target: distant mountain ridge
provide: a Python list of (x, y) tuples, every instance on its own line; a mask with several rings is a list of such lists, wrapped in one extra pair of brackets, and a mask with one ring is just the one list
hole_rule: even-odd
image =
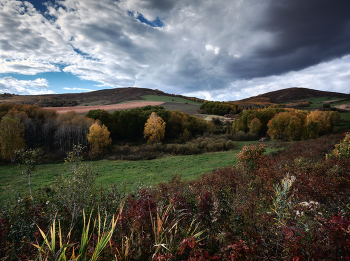
[(350, 94), (347, 94), (335, 92), (322, 91), (311, 89), (299, 87), (290, 87), (292, 88), (287, 88), (275, 91), (269, 92), (245, 99), (239, 101), (242, 102), (248, 102), (255, 99), (263, 97), (265, 98), (269, 98), (272, 103), (276, 103), (278, 104), (298, 101), (313, 98), (317, 98), (321, 97), (332, 98), (336, 97), (339, 98), (350, 98)]

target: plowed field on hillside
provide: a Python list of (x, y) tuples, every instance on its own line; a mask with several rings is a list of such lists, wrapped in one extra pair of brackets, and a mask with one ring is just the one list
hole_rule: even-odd
[(95, 109), (103, 109), (107, 111), (116, 110), (120, 110), (133, 108), (146, 106), (149, 105), (155, 106), (163, 104), (163, 102), (157, 102), (142, 101), (138, 102), (133, 102), (120, 104), (106, 105), (86, 106), (82, 106), (62, 107), (43, 107), (46, 109), (54, 109), (56, 110), (58, 114), (64, 114), (68, 112), (69, 111), (75, 111), (78, 113), (85, 113)]

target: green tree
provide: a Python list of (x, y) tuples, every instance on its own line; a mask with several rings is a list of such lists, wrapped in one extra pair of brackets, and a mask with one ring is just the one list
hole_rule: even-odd
[(152, 113), (147, 121), (145, 125), (144, 132), (144, 137), (147, 138), (148, 136), (148, 141), (153, 142), (157, 142), (163, 139), (165, 134), (165, 128), (166, 124), (161, 117), (160, 117), (154, 112), (152, 112)]
[(216, 131), (216, 124), (215, 126), (214, 122), (211, 121), (207, 123), (207, 131), (210, 133), (212, 133)]
[(24, 125), (21, 123), (19, 118), (3, 117), (0, 123), (0, 138), (1, 150), (1, 154), (4, 159), (10, 159), (13, 163), (15, 160), (15, 150), (21, 149), (25, 147), (25, 142), (23, 137), (24, 133)]
[(90, 110), (86, 116), (87, 117), (96, 120), (98, 120), (107, 127), (110, 132), (110, 133), (114, 133), (116, 130), (116, 123), (115, 119), (112, 114), (109, 113), (105, 110), (101, 109), (97, 109), (95, 110)]
[(15, 151), (20, 163), (20, 166), (24, 168), (23, 169), (22, 174), (26, 176), (28, 182), (30, 195), (33, 202), (34, 202), (33, 196), (32, 195), (31, 184), (30, 180), (32, 172), (36, 170), (36, 165), (40, 159), (42, 153), (40, 149), (28, 149), (30, 150), (21, 149)]

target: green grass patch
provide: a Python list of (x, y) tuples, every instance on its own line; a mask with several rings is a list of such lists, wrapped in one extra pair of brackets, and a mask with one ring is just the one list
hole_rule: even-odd
[(348, 112), (343, 112), (339, 115), (341, 115), (341, 119), (344, 120), (350, 120), (350, 111)]
[(342, 122), (335, 124), (334, 128), (334, 132), (341, 132), (346, 130), (350, 130), (350, 111), (348, 112), (344, 112), (340, 113), (341, 118)]
[(309, 108), (322, 108), (323, 106), (323, 102), (328, 101), (335, 100), (339, 100), (344, 98), (331, 97), (333, 98), (322, 97), (318, 97), (320, 98), (312, 98), (307, 100), (309, 100), (314, 104), (311, 104)]
[(345, 101), (335, 102), (330, 104), (332, 108), (333, 107), (339, 105), (346, 104), (350, 104), (350, 101), (348, 100), (343, 100)]
[[(145, 101), (164, 102), (177, 103), (181, 103), (185, 104), (186, 103), (196, 105), (201, 105), (201, 103), (196, 102), (185, 99), (184, 98), (167, 96), (149, 95), (144, 95), (142, 96), (141, 97), (146, 100)], [(133, 100), (131, 101), (123, 102), (121, 103), (138, 102), (143, 101), (145, 100)]]
[[(183, 179), (188, 180), (195, 179), (206, 173), (210, 172), (215, 169), (236, 164), (236, 156), (243, 147), (248, 144), (257, 143), (257, 141), (236, 141), (237, 146), (236, 150), (222, 152), (208, 153), (198, 155), (180, 156), (170, 156), (154, 160), (132, 161), (118, 161), (102, 160), (83, 163), (91, 163), (98, 173), (96, 183), (98, 187), (102, 186), (107, 187), (111, 184), (125, 182), (128, 189), (140, 182), (144, 184), (157, 184), (161, 182), (168, 181), (175, 175), (182, 175)], [(17, 192), (21, 194), (28, 194), (29, 190), (27, 181), (25, 176), (21, 174), (21, 168), (16, 165), (1, 166), (0, 173), (1, 198), (5, 198), (9, 195), (11, 197), (15, 196)], [(52, 184), (59, 174), (69, 175), (69, 165), (61, 163), (62, 164), (47, 164), (39, 165), (31, 178), (32, 190), (35, 191), (48, 185)], [(268, 149), (267, 152), (277, 151), (275, 149)]]

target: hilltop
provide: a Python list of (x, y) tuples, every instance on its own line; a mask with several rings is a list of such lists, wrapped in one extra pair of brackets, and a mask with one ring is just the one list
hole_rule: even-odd
[(350, 95), (348, 94), (333, 92), (315, 90), (306, 88), (298, 87), (290, 87), (292, 88), (287, 88), (258, 95), (259, 96), (255, 96), (245, 99), (239, 101), (242, 102), (252, 102), (257, 99), (266, 98), (270, 99), (270, 102), (279, 104), (282, 103), (287, 103), (294, 102), (307, 99), (318, 98), (322, 97), (331, 99), (332, 98), (341, 98), (345, 99), (350, 98)]

